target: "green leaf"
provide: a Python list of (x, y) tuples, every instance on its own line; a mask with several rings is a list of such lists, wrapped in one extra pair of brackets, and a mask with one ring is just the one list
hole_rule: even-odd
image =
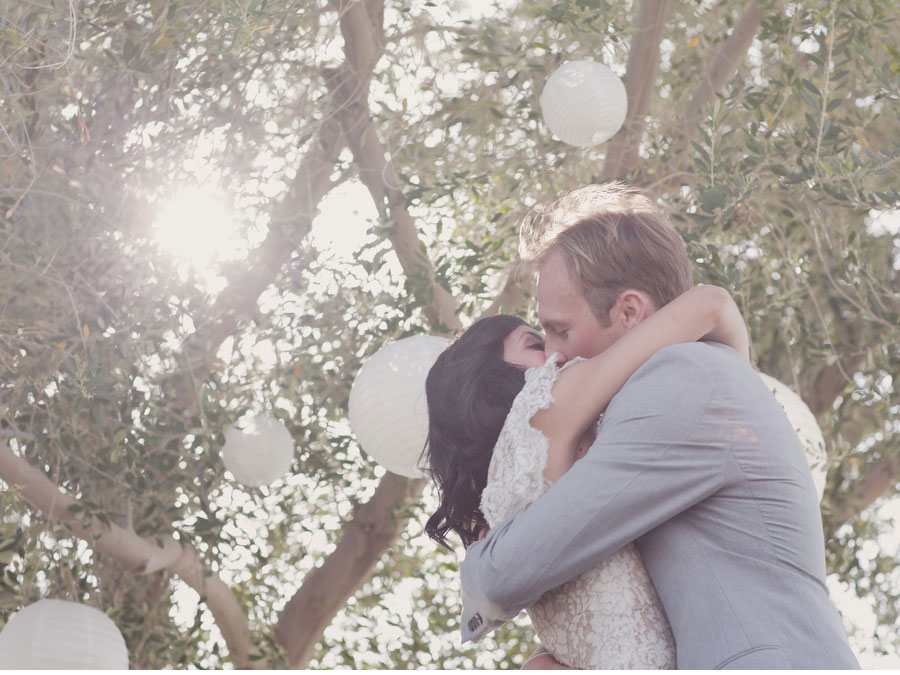
[(691, 145), (694, 149), (697, 154), (708, 163), (710, 159), (709, 153), (704, 148), (694, 141), (691, 141)]
[(723, 185), (718, 185), (705, 189), (701, 189), (698, 194), (703, 210), (707, 212), (711, 212), (717, 209), (724, 207), (730, 198), (732, 193), (728, 187)]
[(799, 93), (801, 100), (808, 105), (813, 108), (819, 108), (820, 106), (811, 96), (806, 90), (800, 89)]
[(803, 87), (809, 91), (814, 95), (820, 98), (822, 97), (821, 91), (808, 79), (803, 78), (799, 81)]

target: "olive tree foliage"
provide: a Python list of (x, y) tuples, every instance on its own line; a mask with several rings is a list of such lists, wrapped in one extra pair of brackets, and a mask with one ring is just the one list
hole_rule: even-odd
[[(533, 318), (532, 281), (517, 261), (518, 229), (543, 205), (574, 186), (616, 178), (646, 188), (672, 216), (695, 261), (695, 281), (720, 284), (734, 292), (749, 325), (756, 367), (795, 387), (816, 415), (827, 439), (828, 483), (823, 505), (829, 572), (869, 599), (878, 619), (872, 648), (896, 650), (898, 551), (884, 545), (897, 492), (900, 446), (894, 377), (900, 362), (900, 234), (872, 215), (900, 208), (900, 55), (894, 46), (900, 15), (895, 1), (768, 2), (535, 0), (497, 5), (483, 18), (466, 5), (413, 1), (328, 0), (5, 0), (0, 7), (2, 25), (0, 211), (0, 480), (0, 622), (42, 596), (87, 602), (109, 613), (125, 635), (132, 667), (205, 666), (505, 667), (518, 664), (536, 646), (527, 621), (512, 622), (476, 647), (458, 645), (458, 560), (421, 537), (434, 492), (425, 482), (388, 474), (359, 450), (346, 422), (349, 386), (364, 359), (387, 342), (421, 332), (450, 335), (480, 316), (502, 310)], [(625, 126), (609, 143), (586, 150), (565, 146), (547, 131), (537, 103), (544, 80), (563, 61), (581, 58), (606, 62), (624, 77), (630, 104)], [(225, 196), (247, 248), (246, 257), (218, 263), (216, 284), (157, 245), (154, 222), (170, 197), (190, 185), (212, 185)], [(291, 473), (271, 486), (246, 489), (227, 475), (220, 459), (225, 429), (245, 416), (263, 411), (285, 421), (297, 445)], [(352, 184), (366, 187), (367, 236), (351, 262), (319, 250), (310, 234), (321, 201)]]

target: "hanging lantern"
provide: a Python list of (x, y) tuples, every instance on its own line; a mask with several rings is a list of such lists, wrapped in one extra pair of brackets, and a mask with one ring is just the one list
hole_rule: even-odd
[(792, 390), (785, 384), (766, 374), (760, 373), (761, 377), (769, 390), (773, 392), (776, 399), (781, 405), (801, 441), (807, 456), (820, 502), (824, 493), (826, 478), (826, 454), (824, 437), (814, 415), (799, 395)]
[(113, 621), (101, 611), (85, 604), (54, 599), (43, 599), (22, 609), (11, 618), (0, 633), (0, 669), (40, 669), (44, 670), (77, 669), (105, 669), (127, 670), (129, 665), (128, 653), (123, 636)]
[(363, 364), (354, 380), (349, 397), (349, 421), (362, 449), (387, 470), (397, 474), (413, 478), (425, 476), (417, 466), (427, 437), (428, 417), (425, 390), (425, 383), (429, 370), (448, 343), (448, 339), (427, 335), (420, 335), (399, 340), (382, 347)]
[(237, 425), (230, 427), (225, 435), (225, 442), (222, 453), (223, 464), (239, 483), (253, 487), (271, 484), (283, 476), (290, 468), (294, 453), (294, 443), (289, 431), (281, 421), (267, 415), (260, 415), (246, 420), (240, 429)]
[(540, 97), (541, 110), (548, 128), (564, 142), (574, 146), (583, 147), (600, 144), (612, 137), (624, 123), (627, 111), (627, 95), (623, 82), (609, 67), (591, 60), (581, 60), (565, 62), (548, 78)]

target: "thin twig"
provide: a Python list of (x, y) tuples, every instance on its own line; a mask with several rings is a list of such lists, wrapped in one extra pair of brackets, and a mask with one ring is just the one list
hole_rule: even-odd
[(69, 44), (67, 53), (63, 60), (52, 64), (32, 65), (27, 65), (17, 64), (20, 68), (32, 70), (55, 69), (61, 68), (67, 64), (74, 54), (77, 28), (77, 18), (74, 0), (68, 0), (69, 13), (70, 17), (69, 32)]
[(815, 170), (818, 175), (819, 169), (819, 159), (828, 102), (828, 96), (830, 84), (830, 78), (832, 66), (836, 10), (834, 1), (832, 2), (831, 11), (831, 18), (829, 30), (826, 40), (828, 47), (828, 52), (824, 67), (825, 73), (825, 80), (822, 92), (822, 103), (819, 120), (815, 156)]

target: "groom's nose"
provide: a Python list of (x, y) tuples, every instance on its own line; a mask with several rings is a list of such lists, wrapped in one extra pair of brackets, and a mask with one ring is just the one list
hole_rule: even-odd
[(563, 351), (561, 341), (552, 337), (548, 337), (545, 341), (545, 354), (549, 356), (554, 353), (558, 353), (560, 356), (557, 362), (560, 366), (569, 360), (568, 355)]

